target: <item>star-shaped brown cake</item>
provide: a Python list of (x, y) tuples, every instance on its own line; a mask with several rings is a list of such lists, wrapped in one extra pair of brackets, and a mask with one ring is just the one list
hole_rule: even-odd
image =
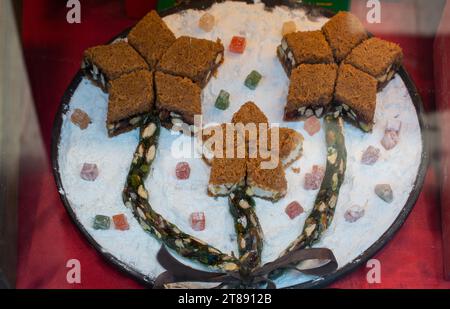
[(216, 196), (223, 196), (227, 195), (238, 186), (246, 186), (249, 193), (255, 196), (274, 201), (278, 200), (286, 195), (287, 183), (285, 176), (285, 168), (301, 157), (302, 152), (303, 136), (296, 131), (288, 128), (270, 128), (268, 120), (264, 113), (252, 102), (247, 102), (233, 115), (231, 123), (226, 123), (216, 127), (204, 129), (202, 137), (204, 142), (203, 149), (204, 158), (211, 166), (211, 171), (208, 189), (209, 194)]

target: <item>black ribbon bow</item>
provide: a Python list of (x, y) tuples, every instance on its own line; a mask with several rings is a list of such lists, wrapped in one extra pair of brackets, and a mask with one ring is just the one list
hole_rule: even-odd
[[(292, 269), (304, 274), (318, 276), (323, 276), (336, 270), (338, 265), (335, 257), (332, 251), (326, 248), (311, 248), (294, 250), (275, 260), (255, 269), (249, 275), (243, 275), (238, 272), (210, 272), (194, 269), (182, 263), (171, 255), (168, 251), (165, 246), (162, 246), (157, 255), (157, 260), (167, 271), (157, 277), (154, 284), (154, 288), (158, 289), (165, 288), (165, 284), (188, 282), (221, 283), (216, 288), (227, 286), (257, 287), (266, 283), (266, 288), (271, 289), (277, 288), (275, 284), (268, 276), (274, 271), (281, 269)], [(303, 268), (301, 269), (295, 266), (300, 263), (309, 260), (319, 260), (326, 263), (309, 268)]]

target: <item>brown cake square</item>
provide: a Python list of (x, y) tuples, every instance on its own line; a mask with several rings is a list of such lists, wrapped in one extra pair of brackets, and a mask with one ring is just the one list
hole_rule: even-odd
[(301, 64), (298, 68), (294, 69), (291, 75), (289, 91), (285, 109), (284, 120), (289, 121), (302, 120), (314, 115), (321, 117), (324, 113), (328, 111), (330, 104), (333, 99), (333, 95), (337, 74), (338, 68), (336, 64)]
[(238, 186), (242, 186), (245, 184), (246, 168), (246, 159), (234, 158), (214, 158), (212, 161), (210, 179), (209, 178), (208, 190), (209, 194), (213, 196), (223, 196), (228, 194)]
[[(188, 78), (175, 76), (161, 72), (156, 72), (155, 75), (156, 101), (156, 105), (162, 125), (170, 129), (175, 125), (180, 128), (185, 124), (190, 125), (194, 125), (194, 115), (201, 115), (202, 111), (201, 106), (201, 88)], [(194, 129), (191, 127), (192, 134)]]
[(209, 164), (211, 164), (214, 157), (225, 157), (246, 158), (247, 155), (246, 150), (246, 146), (244, 137), (241, 131), (237, 130), (233, 123), (223, 123), (223, 124), (202, 129), (203, 150), (203, 159)]
[(342, 61), (351, 51), (355, 47), (363, 41), (367, 39), (368, 35), (364, 27), (357, 17), (350, 13), (342, 11), (331, 18), (322, 28), (324, 34), (333, 51), (334, 57), (337, 62)]
[(240, 134), (245, 137), (246, 147), (247, 154), (251, 157), (255, 156), (259, 149), (259, 143), (260, 129), (262, 128), (267, 131), (265, 136), (268, 136), (269, 123), (266, 116), (259, 108), (254, 102), (249, 101), (242, 105), (238, 111), (233, 115), (231, 122), (236, 125), (236, 127)]
[(123, 75), (117, 79), (110, 81), (109, 88), (109, 99), (107, 117), (107, 130), (110, 137), (129, 131), (139, 126), (143, 117), (152, 111), (154, 101), (153, 84), (153, 74), (147, 70), (141, 70)]
[(369, 74), (378, 80), (378, 89), (381, 89), (394, 77), (395, 73), (401, 65), (403, 56), (402, 50), (400, 46), (394, 43), (377, 38), (370, 38), (354, 48), (345, 60), (345, 62)]
[(151, 11), (141, 20), (137, 24), (130, 32), (128, 36), (128, 43), (132, 46), (139, 52), (149, 65), (152, 70), (156, 69), (156, 65), (166, 51), (176, 40), (175, 36), (165, 23), (155, 11)]
[(219, 39), (215, 42), (209, 40), (183, 36), (176, 40), (163, 56), (158, 65), (158, 70), (168, 74), (184, 77), (186, 77), (192, 80), (202, 88), (205, 86), (222, 62), (224, 58), (224, 48)]
[(372, 130), (376, 104), (377, 80), (370, 75), (362, 71), (357, 69), (351, 65), (342, 63), (339, 68), (335, 92), (335, 102), (342, 107), (343, 116), (345, 117), (352, 123), (366, 132), (370, 132)]
[(300, 133), (295, 130), (288, 128), (279, 128), (279, 158), (282, 162), (284, 168), (286, 168), (301, 157), (303, 150), (303, 144), (304, 138)]
[(287, 182), (282, 162), (279, 160), (275, 168), (268, 169), (263, 167), (262, 163), (265, 161), (269, 161), (270, 159), (255, 158), (247, 160), (247, 185), (251, 190), (255, 196), (269, 200), (276, 201), (285, 196), (287, 192)]
[(330, 63), (334, 62), (333, 54), (331, 49), (322, 32), (320, 31), (300, 31), (291, 33), (284, 36), (281, 43), (278, 47), (277, 52), (278, 57), (284, 68), (288, 76), (290, 76), (292, 69), (296, 68), (299, 64), (303, 64)]
[(135, 71), (148, 69), (148, 65), (144, 60), (130, 45), (122, 41), (113, 44), (97, 46), (87, 49), (84, 53), (84, 58), (82, 64), (82, 69), (87, 77), (100, 87), (106, 92), (108, 83), (111, 80), (116, 79), (122, 75)]

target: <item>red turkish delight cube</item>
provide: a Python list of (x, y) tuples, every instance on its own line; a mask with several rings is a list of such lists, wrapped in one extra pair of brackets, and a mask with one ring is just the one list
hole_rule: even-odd
[(290, 219), (293, 219), (303, 213), (304, 211), (303, 207), (296, 201), (292, 201), (286, 208), (285, 211), (287, 215), (288, 215)]
[(372, 146), (369, 146), (364, 152), (361, 159), (361, 163), (367, 165), (371, 165), (375, 164), (378, 160), (380, 156), (380, 149), (377, 148)]
[(126, 216), (123, 214), (119, 214), (112, 217), (114, 223), (115, 229), (123, 231), (129, 229), (129, 224), (128, 224)]
[(234, 53), (238, 53), (242, 54), (245, 50), (246, 46), (246, 38), (244, 37), (237, 36), (233, 36), (229, 46), (229, 51)]
[(323, 168), (319, 166), (315, 165), (314, 165), (311, 173), (307, 173), (305, 176), (305, 181), (304, 188), (307, 190), (315, 190), (319, 189), (325, 174), (325, 172)]
[(190, 215), (190, 222), (191, 228), (195, 231), (203, 231), (205, 228), (206, 221), (205, 216), (206, 215), (202, 212), (195, 212)]
[(320, 120), (314, 116), (312, 116), (307, 119), (304, 124), (304, 128), (311, 137), (321, 130), (321, 127)]
[(190, 175), (190, 167), (188, 163), (186, 162), (179, 162), (176, 167), (176, 177), (181, 180), (184, 180), (189, 179)]
[(99, 174), (99, 172), (98, 168), (96, 164), (84, 163), (84, 164), (80, 173), (80, 175), (83, 180), (90, 181), (95, 181)]

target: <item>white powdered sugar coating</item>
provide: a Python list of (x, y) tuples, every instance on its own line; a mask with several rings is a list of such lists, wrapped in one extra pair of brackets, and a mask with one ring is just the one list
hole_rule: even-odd
[[(206, 33), (198, 27), (198, 20), (204, 12), (192, 10), (163, 18), (177, 36), (186, 35), (214, 40), (220, 37), (226, 49), (233, 34), (247, 37), (247, 47), (244, 54), (235, 54), (225, 51), (225, 63), (219, 68), (217, 78), (213, 78), (203, 91), (202, 106), (205, 124), (227, 122), (243, 103), (252, 100), (262, 109), (272, 123), (298, 130), (305, 137), (303, 157), (292, 166), (301, 168), (299, 175), (287, 169), (288, 191), (286, 197), (275, 203), (256, 198), (256, 208), (265, 236), (263, 263), (273, 260), (301, 233), (305, 219), (311, 210), (318, 190), (308, 191), (303, 188), (305, 174), (310, 171), (314, 164), (325, 166), (326, 156), (323, 130), (312, 137), (303, 130), (303, 122), (284, 123), (282, 119), (289, 81), (276, 56), (276, 48), (281, 39), (281, 28), (284, 21), (295, 20), (298, 30), (317, 30), (327, 21), (324, 17), (313, 22), (306, 18), (303, 10), (291, 10), (280, 7), (267, 12), (262, 4), (249, 5), (236, 2), (227, 2), (214, 5), (207, 11), (216, 17), (216, 25), (212, 32)], [(374, 243), (392, 224), (404, 206), (411, 191), (418, 171), (422, 149), (420, 128), (414, 106), (402, 79), (397, 75), (377, 97), (376, 123), (372, 134), (367, 134), (349, 125), (344, 125), (348, 159), (345, 180), (341, 190), (333, 222), (317, 246), (332, 249), (341, 267), (351, 262)], [(58, 159), (64, 192), (78, 219), (103, 249), (143, 274), (154, 277), (163, 271), (155, 257), (161, 243), (143, 231), (129, 209), (124, 206), (121, 197), (123, 187), (138, 139), (138, 130), (108, 139), (105, 126), (108, 97), (84, 78), (72, 97), (69, 111), (64, 115)], [(225, 252), (237, 251), (233, 221), (229, 212), (226, 198), (211, 198), (206, 193), (210, 169), (200, 158), (177, 158), (181, 154), (173, 149), (180, 141), (189, 142), (190, 137), (175, 135), (163, 128), (157, 156), (146, 186), (150, 194), (150, 202), (156, 211), (188, 233), (198, 237)], [(91, 227), (95, 214), (112, 215), (125, 212), (130, 225), (129, 231), (108, 230), (98, 232)], [(380, 143), (387, 120), (397, 117), (402, 121), (399, 145), (387, 152)], [(84, 132), (70, 122), (70, 115), (75, 108), (85, 110), (93, 121)], [(391, 184), (394, 194), (394, 202), (388, 205), (374, 194), (374, 186), (379, 183)], [(80, 179), (80, 171), (84, 162), (97, 163), (100, 174), (94, 183)], [(380, 160), (372, 166), (360, 164), (361, 155), (369, 145), (381, 148)], [(204, 212), (206, 216), (206, 230), (198, 232), (193, 231), (188, 223), (191, 212)], [(365, 216), (353, 223), (345, 222), (344, 212), (354, 204), (365, 206)], [(278, 286), (283, 287), (311, 280), (308, 276), (290, 273), (277, 280)], [(215, 108), (213, 103), (222, 88), (230, 93), (230, 108), (224, 112)], [(245, 76), (253, 70), (259, 71), (264, 77), (254, 92), (244, 86)], [(188, 161), (191, 167), (190, 180), (176, 180), (175, 167), (179, 161)], [(285, 212), (285, 208), (291, 201), (298, 201), (306, 211), (291, 221)], [(198, 268), (203, 266), (183, 259), (183, 261)]]

